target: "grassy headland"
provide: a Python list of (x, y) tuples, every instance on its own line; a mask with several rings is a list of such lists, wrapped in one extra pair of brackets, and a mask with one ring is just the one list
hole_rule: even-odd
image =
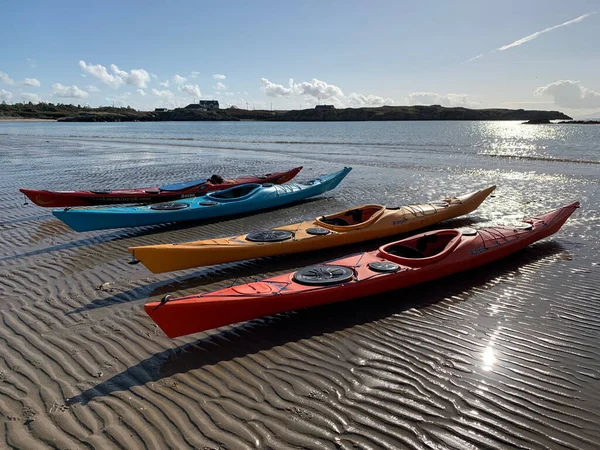
[(243, 120), (298, 121), (401, 121), (426, 120), (570, 120), (570, 117), (558, 111), (495, 109), (472, 109), (457, 107), (445, 107), (437, 105), (427, 106), (388, 106), (369, 108), (322, 108), (284, 111), (252, 110), (233, 108), (210, 110), (204, 110), (193, 108), (178, 108), (166, 111), (139, 111), (129, 107), (104, 107), (94, 108), (62, 104), (42, 103), (17, 103), (12, 105), (0, 104), (0, 117), (28, 119), (52, 119), (68, 122), (110, 122), (151, 121), (236, 121)]

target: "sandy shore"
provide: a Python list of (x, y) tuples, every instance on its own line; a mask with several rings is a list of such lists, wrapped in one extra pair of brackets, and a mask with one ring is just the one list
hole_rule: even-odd
[[(305, 165), (300, 179), (339, 169), (343, 165), (335, 154), (228, 151), (136, 143), (122, 144), (71, 139), (0, 137), (7, 176), (0, 177), (0, 406), (0, 448), (127, 448), (176, 449), (315, 448), (498, 448), (596, 448), (600, 438), (600, 247), (599, 185), (578, 172), (571, 176), (518, 171), (523, 162), (495, 158), (493, 171), (421, 171), (392, 162), (377, 166), (376, 151), (355, 162), (353, 172), (330, 196), (277, 211), (195, 226), (162, 226), (140, 229), (75, 233), (44, 209), (23, 202), (18, 187), (65, 189), (135, 186), (197, 177), (198, 173), (250, 174)], [(142, 305), (150, 299), (203, 292), (280, 273), (356, 251), (376, 249), (378, 242), (304, 255), (241, 262), (158, 275), (129, 262), (128, 246), (227, 236), (307, 219), (367, 201), (416, 202), (469, 192), (496, 183), (499, 189), (478, 211), (444, 226), (477, 226), (529, 217), (578, 199), (584, 203), (560, 233), (506, 260), (468, 273), (383, 296), (271, 317), (174, 340), (168, 339), (143, 312)]]

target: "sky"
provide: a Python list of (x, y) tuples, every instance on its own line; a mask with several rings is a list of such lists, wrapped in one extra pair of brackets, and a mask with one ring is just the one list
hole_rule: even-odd
[(0, 8), (3, 17), (0, 37), (0, 101), (68, 103), (95, 106), (105, 105), (128, 106), (138, 109), (184, 106), (200, 99), (217, 99), (223, 108), (231, 105), (252, 109), (289, 109), (308, 108), (320, 103), (346, 107), (427, 104), (481, 108), (488, 107), (559, 110), (574, 116), (600, 116), (600, 1), (474, 1), (330, 0), (293, 2), (271, 1), (170, 1), (105, 0), (101, 2), (1, 0)]

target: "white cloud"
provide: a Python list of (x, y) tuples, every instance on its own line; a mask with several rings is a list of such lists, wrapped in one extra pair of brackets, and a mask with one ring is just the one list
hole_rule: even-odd
[(36, 68), (37, 66), (36, 61), (34, 59), (30, 58), (26, 58), (26, 60), (28, 64), (31, 68)]
[(145, 88), (150, 80), (150, 74), (143, 69), (133, 69), (129, 72), (119, 69), (119, 67), (114, 64), (110, 66), (113, 73), (109, 73), (107, 68), (99, 64), (95, 65), (88, 64), (84, 61), (79, 61), (79, 65), (83, 71), (98, 78), (102, 82), (116, 89), (125, 84), (132, 85), (141, 88)]
[(96, 93), (100, 92), (100, 89), (97, 87), (93, 85), (88, 85), (86, 88), (89, 93)]
[(285, 97), (300, 96), (309, 97), (309, 101), (324, 102), (330, 103), (340, 107), (380, 106), (395, 103), (392, 99), (378, 96), (371, 94), (366, 95), (357, 93), (352, 93), (346, 96), (341, 88), (321, 80), (315, 79), (309, 82), (294, 83), (293, 78), (288, 81), (288, 87), (274, 83), (265, 78), (261, 78), (261, 90), (267, 95), (271, 97)]
[(22, 94), (21, 92), (21, 98), (23, 102), (26, 102), (39, 103), (42, 101), (40, 96), (38, 94), (32, 93), (23, 92)]
[(572, 24), (580, 22), (591, 15), (596, 13), (595, 12), (591, 12), (582, 15), (576, 18), (560, 24), (542, 30), (534, 33), (523, 38), (517, 40), (511, 43), (500, 47), (495, 50), (504, 51), (511, 48), (518, 46), (535, 39), (541, 35), (562, 27), (568, 26)]
[(109, 99), (114, 102), (115, 106), (124, 107), (124, 106), (128, 106), (130, 101), (129, 100), (133, 93), (129, 92), (125, 92), (125, 93), (115, 96)]
[(222, 74), (214, 74), (213, 77), (215, 80), (222, 80), (226, 79), (226, 76)]
[(52, 85), (52, 91), (51, 95), (54, 97), (73, 98), (88, 98), (88, 93), (82, 90), (75, 85), (65, 86), (60, 83), (56, 83)]
[(197, 97), (201, 97), (201, 92), (199, 87), (196, 83), (195, 85), (185, 85), (180, 89), (185, 92), (186, 92), (192, 96)]
[(162, 90), (152, 89), (151, 94), (163, 98), (175, 97), (172, 91), (168, 90)]
[(213, 85), (213, 89), (220, 91), (221, 90), (226, 90), (227, 88), (227, 86), (223, 83), (220, 80), (219, 83), (218, 81), (214, 87)]
[(150, 82), (150, 74), (143, 69), (133, 69), (129, 72), (119, 69), (115, 64), (111, 64), (111, 70), (125, 82), (126, 84), (135, 86), (139, 88), (143, 88), (147, 87), (147, 83)]
[(201, 73), (197, 71), (193, 71), (190, 76), (191, 79), (196, 78), (201, 75)]
[(167, 88), (169, 87), (169, 80), (167, 80), (158, 84), (160, 84), (160, 86)]
[(5, 84), (9, 85), (13, 85), (15, 84), (14, 80), (9, 77), (8, 74), (4, 73), (5, 72), (0, 72), (0, 80), (2, 80)]
[(235, 94), (231, 92), (225, 92), (224, 94), (227, 96), (232, 96)]
[(187, 78), (185, 77), (179, 76), (181, 75), (176, 74), (173, 78), (174, 83), (178, 86), (180, 86), (184, 84), (187, 80)]
[(385, 98), (371, 94), (366, 96), (362, 94), (352, 93), (346, 97), (345, 106), (350, 107), (376, 107), (386, 105), (391, 105), (394, 101), (389, 98)]
[(10, 102), (13, 97), (13, 94), (10, 92), (3, 89), (1, 89), (0, 92), (0, 100), (3, 101)]
[(173, 92), (169, 90), (162, 90), (152, 89), (151, 92), (153, 96), (160, 97), (161, 101), (159, 105), (178, 106), (178, 103)]
[(464, 107), (468, 108), (475, 107), (479, 107), (483, 106), (481, 103), (470, 99), (468, 94), (451, 94), (442, 95), (437, 93), (427, 92), (417, 92), (409, 94), (407, 101), (409, 105), (433, 105), (435, 104), (448, 107)]
[(40, 81), (35, 78), (25, 78), (23, 82), (21, 83), (25, 86), (41, 87), (39, 86), (41, 85)]
[(566, 80), (560, 80), (553, 83), (538, 88), (534, 91), (534, 95), (539, 96), (549, 95), (553, 97), (556, 105), (561, 107), (572, 108), (596, 108), (600, 107), (600, 92), (581, 86), (580, 81)]
[[(289, 97), (292, 93), (292, 88), (287, 88), (282, 85), (273, 83), (265, 78), (261, 78), (261, 89), (267, 96), (276, 97)], [(290, 79), (290, 84), (293, 85), (293, 81), (294, 80)]]
[(321, 100), (325, 100), (333, 98), (340, 98), (344, 97), (343, 91), (338, 87), (317, 79), (314, 79), (310, 82), (303, 82), (291, 85), (294, 91), (300, 94), (312, 97)]
[(137, 91), (141, 96), (145, 96), (147, 95), (145, 91), (142, 89), (137, 89)]
[(116, 89), (125, 82), (117, 75), (109, 74), (107, 68), (99, 64), (95, 65), (87, 64), (82, 59), (79, 63), (82, 70), (89, 74), (94, 76), (104, 83)]

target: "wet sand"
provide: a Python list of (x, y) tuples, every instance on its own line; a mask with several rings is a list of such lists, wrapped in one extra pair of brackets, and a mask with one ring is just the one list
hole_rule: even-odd
[[(238, 152), (200, 147), (72, 138), (0, 136), (2, 163), (11, 169), (0, 178), (0, 390), (0, 447), (17, 448), (239, 449), (246, 448), (528, 448), (597, 448), (600, 441), (600, 230), (600, 184), (576, 163), (547, 162), (533, 171), (522, 161), (493, 159), (493, 168), (455, 167), (442, 171), (419, 160), (419, 169), (392, 158), (383, 166), (374, 154), (348, 155), (250, 150)], [(167, 338), (143, 312), (142, 304), (169, 294), (180, 295), (204, 292), (285, 272), (357, 251), (375, 249), (381, 241), (309, 254), (255, 260), (157, 275), (129, 262), (128, 246), (227, 236), (311, 218), (365, 202), (420, 202), (468, 192), (497, 183), (496, 194), (470, 215), (438, 226), (479, 226), (517, 221), (579, 199), (583, 205), (559, 233), (505, 260), (477, 270), (385, 295), (270, 317), (173, 340)], [(23, 203), (18, 187), (63, 189), (129, 187), (194, 178), (199, 174), (253, 174), (305, 165), (299, 180), (340, 169), (345, 164), (355, 168), (339, 188), (324, 197), (283, 209), (199, 225), (172, 225), (76, 234), (50, 214), (50, 210)]]

